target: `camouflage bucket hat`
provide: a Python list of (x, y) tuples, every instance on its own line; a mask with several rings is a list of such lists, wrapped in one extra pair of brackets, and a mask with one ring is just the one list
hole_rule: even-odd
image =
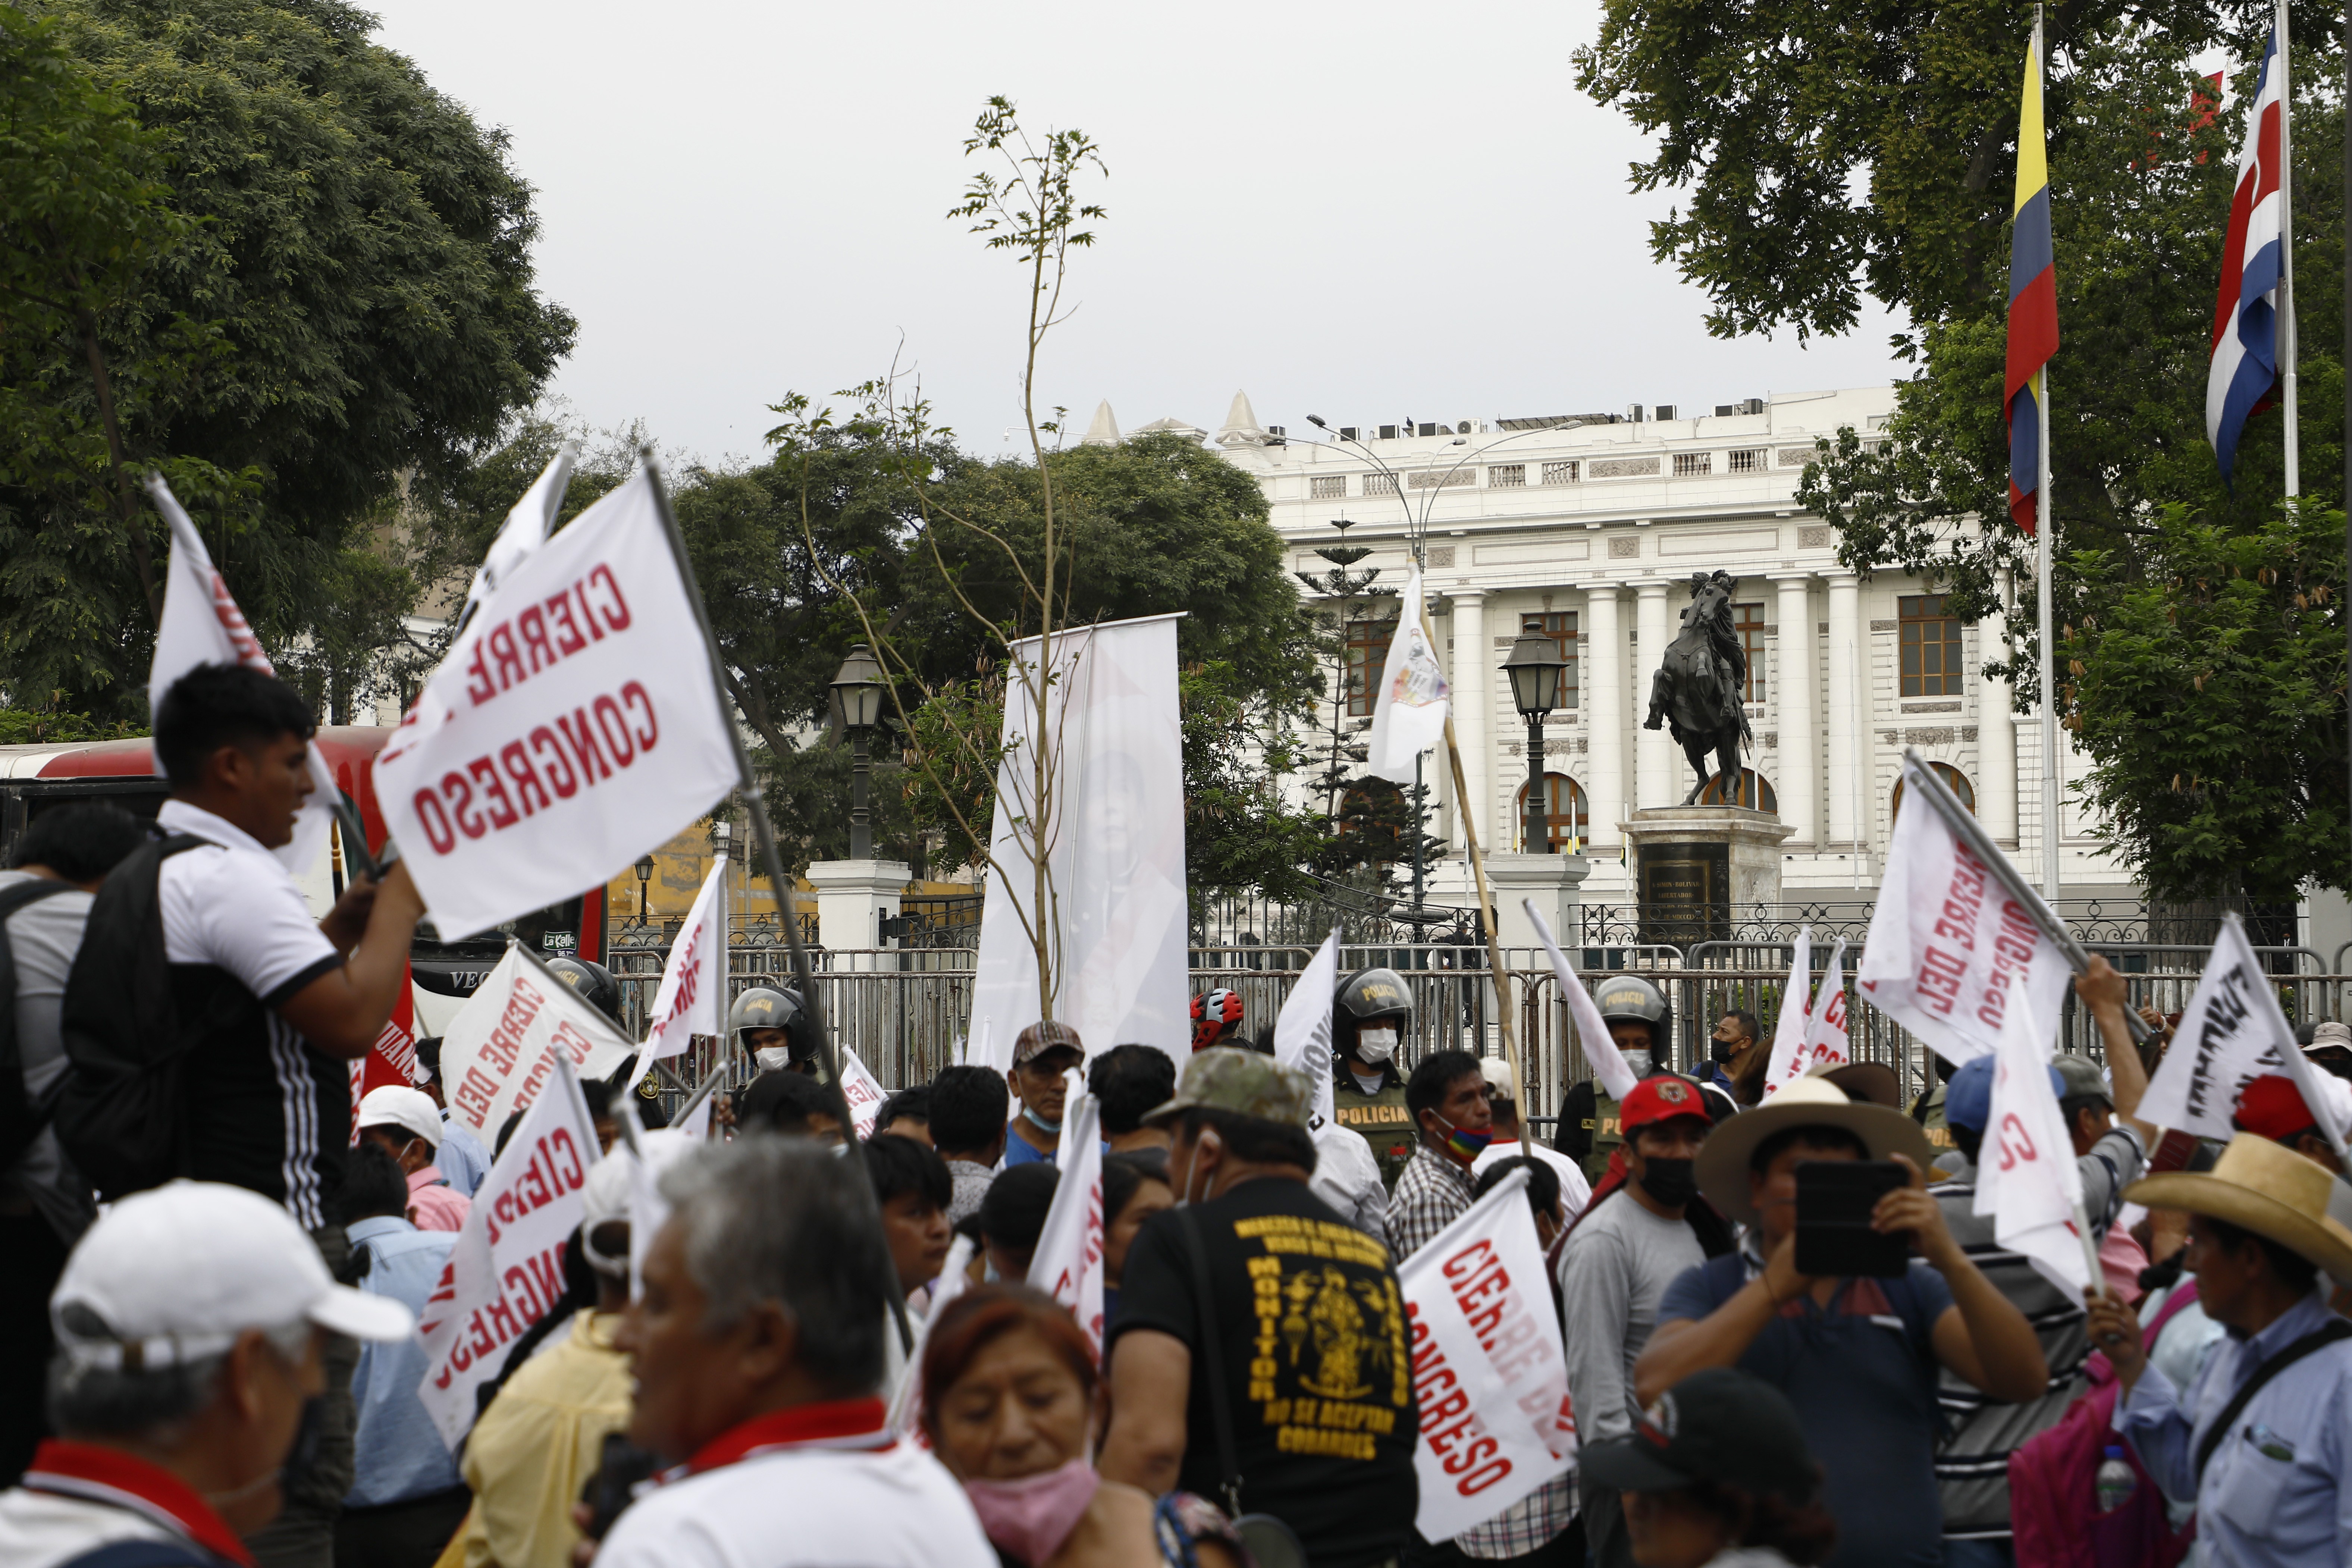
[(1307, 1130), (1315, 1091), (1307, 1074), (1281, 1066), (1267, 1056), (1232, 1047), (1213, 1047), (1195, 1053), (1185, 1065), (1174, 1097), (1140, 1119), (1146, 1124), (1158, 1124), (1195, 1107), (1221, 1110)]

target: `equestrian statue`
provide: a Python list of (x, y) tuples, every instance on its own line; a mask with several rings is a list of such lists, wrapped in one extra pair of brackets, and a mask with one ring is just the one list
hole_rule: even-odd
[[(1724, 803), (1738, 804), (1741, 742), (1754, 742), (1742, 703), (1748, 671), (1745, 651), (1732, 619), (1731, 598), (1736, 580), (1721, 571), (1693, 574), (1690, 583), (1692, 603), (1681, 612), (1682, 625), (1654, 675), (1645, 728), (1655, 731), (1665, 723), (1698, 777), (1681, 805), (1693, 805), (1713, 780), (1721, 779)], [(1711, 752), (1718, 767), (1711, 773), (1706, 763)]]

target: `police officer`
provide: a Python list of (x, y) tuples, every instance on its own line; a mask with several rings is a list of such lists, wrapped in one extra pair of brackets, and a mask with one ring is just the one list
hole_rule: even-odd
[(1933, 1089), (1915, 1100), (1910, 1112), (1912, 1119), (1922, 1126), (1940, 1156), (1957, 1147), (1946, 1120), (1946, 1100), (1948, 1083), (1957, 1068), (1939, 1054), (1931, 1053), (1937, 1080)]
[(1377, 1158), (1384, 1187), (1392, 1190), (1399, 1174), (1412, 1160), (1418, 1143), (1413, 1120), (1405, 1102), (1406, 1079), (1396, 1059), (1412, 1016), (1412, 996), (1404, 981), (1391, 968), (1365, 968), (1346, 977), (1336, 989), (1334, 1004), (1334, 1115), (1338, 1123), (1364, 1136)]
[[(1637, 1080), (1670, 1071), (1672, 1025), (1670, 1004), (1655, 985), (1637, 974), (1619, 973), (1603, 978), (1593, 994), (1602, 1020)], [(1555, 1150), (1579, 1163), (1589, 1181), (1597, 1184), (1607, 1171), (1612, 1156), (1623, 1141), (1618, 1100), (1605, 1094), (1593, 1079), (1572, 1085), (1562, 1100)], [(1718, 1121), (1732, 1109), (1730, 1100), (1711, 1089), (1704, 1096), (1712, 1120)]]
[(820, 1042), (797, 993), (766, 986), (756, 986), (744, 990), (730, 1006), (726, 1031), (755, 1062), (761, 1071), (789, 1070), (816, 1079), (820, 1082), (830, 1081), (821, 1062)]
[(568, 956), (560, 956), (547, 962), (546, 969), (573, 990), (584, 1000), (617, 1025), (620, 1021), (621, 992), (617, 980), (609, 969), (598, 963)]

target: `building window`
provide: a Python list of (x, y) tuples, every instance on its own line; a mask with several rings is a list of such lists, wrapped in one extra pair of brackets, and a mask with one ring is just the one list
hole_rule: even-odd
[(1344, 476), (1311, 477), (1310, 481), (1310, 499), (1318, 500), (1342, 498), (1347, 494), (1346, 480)]
[(1949, 611), (1947, 595), (1904, 595), (1898, 599), (1902, 698), (1960, 694), (1962, 664), (1960, 622)]
[(1544, 462), (1541, 466), (1541, 484), (1548, 486), (1572, 484), (1579, 482), (1579, 463), (1575, 460)]
[(1747, 677), (1744, 701), (1759, 704), (1766, 700), (1766, 680), (1763, 639), (1765, 629), (1763, 603), (1732, 605), (1734, 623), (1747, 663)]
[(1494, 466), (1488, 469), (1488, 483), (1490, 488), (1522, 487), (1526, 486), (1526, 465), (1522, 464)]
[[(1978, 811), (1971, 783), (1956, 768), (1941, 762), (1931, 762), (1927, 764), (1939, 780), (1949, 789), (1972, 816)], [(1890, 820), (1900, 812), (1904, 790), (1903, 782), (1898, 778), (1892, 795)]]
[(1759, 472), (1767, 468), (1765, 448), (1733, 449), (1728, 455), (1728, 471), (1733, 473)]
[(1711, 473), (1711, 453), (1684, 453), (1673, 455), (1673, 474), (1676, 477), (1702, 476)]
[(1522, 633), (1541, 631), (1555, 642), (1558, 657), (1568, 663), (1562, 674), (1561, 710), (1574, 710), (1578, 705), (1578, 619), (1576, 612), (1530, 612), (1519, 617)]
[(1699, 804), (1711, 805), (1732, 805), (1777, 816), (1777, 797), (1772, 786), (1753, 769), (1744, 768), (1740, 772), (1737, 799), (1727, 804), (1719, 775), (1711, 780), (1699, 797)]
[(1348, 713), (1352, 716), (1369, 716), (1374, 711), (1377, 691), (1384, 668), (1385, 658), (1397, 632), (1398, 620), (1392, 616), (1385, 618), (1362, 617), (1349, 621), (1346, 646), (1346, 666)]
[[(1565, 852), (1580, 846), (1589, 834), (1589, 818), (1585, 794), (1571, 777), (1564, 773), (1547, 772), (1543, 776), (1546, 836), (1554, 852)], [(1523, 853), (1526, 849), (1528, 784), (1522, 783), (1514, 798), (1514, 843)]]
[(1363, 494), (1367, 496), (1398, 494), (1393, 474), (1369, 474), (1363, 477)]

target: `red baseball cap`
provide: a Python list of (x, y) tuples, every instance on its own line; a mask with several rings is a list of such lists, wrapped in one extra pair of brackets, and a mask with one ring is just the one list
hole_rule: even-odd
[(1660, 1074), (1641, 1080), (1621, 1103), (1621, 1130), (1628, 1138), (1637, 1128), (1682, 1117), (1691, 1117), (1712, 1122), (1696, 1084), (1674, 1074)]
[(2306, 1131), (2317, 1131), (2317, 1121), (2290, 1078), (2273, 1075), (2255, 1079), (2243, 1091), (2232, 1119), (2235, 1128), (2283, 1143), (2286, 1143)]

